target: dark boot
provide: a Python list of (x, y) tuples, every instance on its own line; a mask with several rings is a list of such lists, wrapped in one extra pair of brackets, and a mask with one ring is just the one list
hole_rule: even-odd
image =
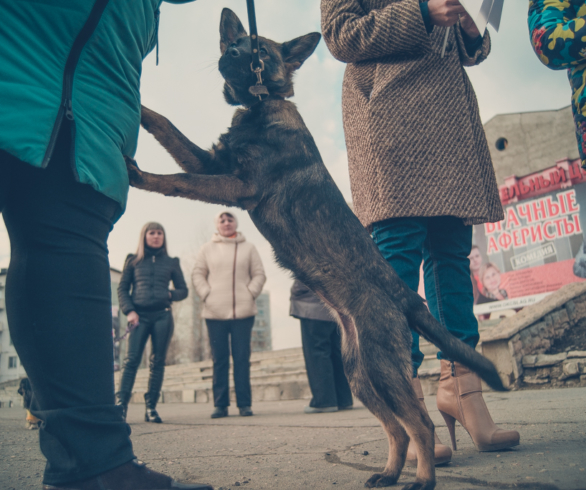
[(120, 391), (116, 393), (116, 405), (122, 407), (123, 413), (123, 417), (124, 421), (126, 421), (128, 405), (129, 402), (131, 397), (131, 392), (126, 392)]
[(220, 418), (227, 417), (228, 415), (228, 408), (226, 407), (215, 407), (215, 408), (211, 416), (211, 418)]
[(213, 490), (212, 486), (205, 484), (182, 484), (163, 474), (148, 469), (144, 463), (140, 463), (135, 460), (92, 478), (85, 480), (57, 486), (51, 485), (43, 485), (43, 490), (100, 490), (104, 489), (127, 490), (170, 490), (174, 489), (183, 490)]
[(144, 396), (146, 405), (145, 422), (162, 423), (162, 420), (156, 410), (156, 405), (159, 397), (159, 393), (154, 394), (147, 392)]

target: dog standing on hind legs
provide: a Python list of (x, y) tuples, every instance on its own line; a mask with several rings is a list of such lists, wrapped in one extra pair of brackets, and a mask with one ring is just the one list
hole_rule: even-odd
[(251, 51), (250, 40), (237, 16), (227, 8), (223, 10), (220, 26), (220, 71), (225, 80), (224, 95), (229, 104), (243, 106), (236, 111), (229, 129), (209, 151), (201, 149), (186, 138), (165, 118), (143, 107), (141, 123), (168, 151), (185, 173), (161, 176), (140, 171), (130, 157), (127, 162), (131, 185), (149, 191), (246, 209), (259, 230), (271, 244), (278, 262), (314, 291), (331, 309), (342, 329), (345, 371), (353, 392), (379, 420), (389, 438), (389, 459), (382, 473), (373, 475), (364, 485), (369, 488), (390, 486), (396, 483), (404, 467), (409, 439), (416, 443), (418, 464), (415, 482), (405, 485), (404, 490), (432, 490), (435, 486), (433, 423), (421, 406), (412, 387), (411, 328), (442, 349), (445, 354), (475, 371), (495, 390), (505, 390), (494, 366), (471, 348), (455, 338), (432, 317), (420, 297), (408, 288), (384, 259), (369, 235), (349, 208), (322, 161), (314, 141), (293, 103), (284, 99), (293, 95), (292, 75), (314, 51), (320, 39), (320, 33), (312, 33), (282, 44), (260, 37), (260, 52), (265, 68), (262, 76), (269, 95), (260, 100), (248, 91), (257, 81), (250, 67)]

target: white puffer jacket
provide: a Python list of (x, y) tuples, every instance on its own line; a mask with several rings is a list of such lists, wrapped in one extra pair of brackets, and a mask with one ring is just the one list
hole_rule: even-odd
[(192, 281), (198, 295), (204, 303), (202, 315), (205, 319), (225, 320), (246, 318), (257, 314), (255, 299), (261, 292), (266, 279), (263, 266), (259, 255), (254, 245), (247, 242), (242, 234), (238, 232), (235, 238), (227, 238), (215, 233), (211, 241), (203, 245), (197, 256), (192, 276)]

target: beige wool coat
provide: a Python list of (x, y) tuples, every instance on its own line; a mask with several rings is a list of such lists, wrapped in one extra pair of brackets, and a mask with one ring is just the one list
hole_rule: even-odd
[(202, 300), (204, 305), (202, 315), (205, 319), (225, 320), (246, 318), (256, 315), (257, 311), (255, 300), (260, 294), (266, 280), (264, 269), (258, 252), (254, 246), (246, 241), (244, 237), (240, 232), (235, 238), (227, 238), (215, 233), (210, 241), (203, 245), (197, 255), (192, 275), (193, 284), (198, 295)]
[(364, 226), (370, 229), (375, 222), (395, 217), (457, 216), (464, 219), (465, 225), (502, 220), (503, 213), (494, 172), (473, 88), (463, 67), (475, 65), (486, 59), (490, 50), (490, 39), (487, 31), (482, 44), (471, 57), (467, 53), (459, 24), (450, 29), (445, 58), (440, 58), (446, 28), (436, 27), (428, 34), (424, 24), (418, 0), (321, 0), (321, 7), (323, 36), (333, 56), (347, 64), (343, 85), (343, 116), (354, 210)]

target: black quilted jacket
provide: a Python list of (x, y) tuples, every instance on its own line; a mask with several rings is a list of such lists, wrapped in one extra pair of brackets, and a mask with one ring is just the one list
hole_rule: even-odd
[[(143, 260), (134, 266), (131, 262), (136, 256), (130, 253), (126, 260), (118, 288), (118, 294), (120, 307), (125, 315), (133, 311), (157, 311), (170, 307), (172, 302), (186, 299), (188, 291), (178, 258), (172, 258), (163, 253), (161, 249), (157, 250), (145, 249), (145, 256)], [(172, 280), (175, 289), (170, 290), (169, 285)]]

